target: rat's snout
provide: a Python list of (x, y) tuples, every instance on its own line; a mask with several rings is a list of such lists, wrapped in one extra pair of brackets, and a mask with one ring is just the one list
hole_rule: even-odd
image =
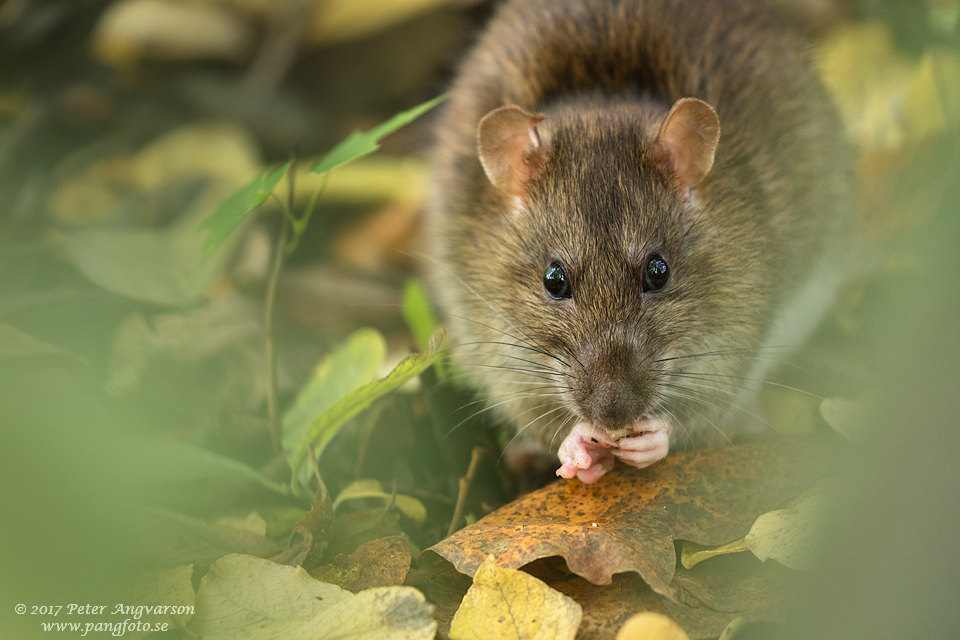
[(604, 336), (602, 340), (587, 343), (577, 355), (577, 364), (573, 366), (574, 379), (572, 387), (572, 396), (584, 419), (596, 426), (609, 431), (615, 431), (627, 428), (636, 423), (648, 407), (645, 390), (648, 375), (644, 357), (640, 349), (629, 339), (610, 336)]

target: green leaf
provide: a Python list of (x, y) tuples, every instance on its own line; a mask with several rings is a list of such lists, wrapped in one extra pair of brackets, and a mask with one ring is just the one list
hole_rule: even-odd
[(300, 470), (308, 455), (307, 443), (312, 444), (316, 455), (320, 456), (324, 448), (343, 425), (368, 407), (376, 400), (394, 391), (429, 367), (437, 357), (443, 334), (441, 329), (430, 338), (429, 349), (425, 352), (408, 356), (385, 378), (371, 382), (353, 391), (315, 419), (304, 442), (300, 444), (295, 460), (291, 466), (293, 477), (297, 478)]
[(269, 479), (254, 469), (243, 463), (175, 439), (138, 436), (116, 442), (118, 449), (128, 459), (136, 463), (130, 470), (134, 480), (146, 483), (155, 483), (176, 481), (181, 482), (232, 478), (243, 481), (251, 481), (281, 494), (288, 494), (287, 488)]
[[(414, 336), (418, 348), (422, 351), (428, 349), (429, 337), (439, 328), (431, 307), (430, 301), (422, 285), (417, 280), (411, 279), (406, 282), (403, 303), (403, 315)], [(437, 376), (440, 381), (446, 380), (444, 360), (441, 358), (436, 361), (435, 366)]]
[(352, 161), (372, 153), (379, 149), (379, 143), (381, 139), (413, 121), (448, 98), (445, 94), (406, 111), (397, 114), (390, 119), (367, 132), (354, 131), (344, 140), (322, 158), (312, 169), (316, 173), (324, 173)]
[(435, 637), (437, 624), (432, 618), (433, 608), (415, 588), (406, 586), (384, 587), (369, 589), (353, 594), (337, 586), (314, 580), (301, 566), (288, 566), (245, 555), (235, 554), (218, 559), (202, 579), (196, 597), (196, 611), (188, 626), (196, 634), (207, 640), (224, 640), (242, 638), (249, 640), (330, 640), (352, 638), (368, 640), (431, 640)]
[(345, 341), (319, 363), (312, 378), (298, 396), (294, 404), (284, 416), (282, 430), (282, 442), (290, 463), (295, 462), (299, 447), (307, 434), (314, 419), (326, 411), (342, 398), (354, 390), (374, 380), (383, 364), (386, 352), (386, 341), (378, 331), (371, 329), (360, 329), (351, 334)]
[(771, 558), (792, 569), (811, 571), (822, 565), (817, 555), (822, 534), (828, 522), (828, 517), (835, 508), (835, 496), (830, 495), (827, 482), (820, 481), (815, 487), (796, 499), (788, 508), (772, 511), (759, 516), (744, 539), (745, 546), (763, 562)]
[(270, 172), (261, 173), (250, 182), (223, 201), (215, 213), (204, 221), (200, 228), (209, 230), (209, 234), (203, 246), (201, 260), (205, 260), (217, 250), (237, 228), (247, 215), (266, 200), (289, 169), (292, 161), (289, 161), (280, 167)]
[(152, 507), (133, 508), (130, 515), (132, 531), (138, 546), (143, 551), (145, 559), (155, 562), (158, 566), (165, 565), (194, 563), (205, 566), (228, 554), (239, 553), (261, 556), (271, 556), (282, 551), (285, 546), (250, 531), (208, 522), (183, 514)]
[(99, 229), (73, 233), (63, 238), (63, 246), (69, 259), (84, 276), (97, 285), (109, 291), (132, 299), (167, 305), (179, 306), (189, 304), (200, 298), (222, 271), (225, 264), (225, 260), (211, 260), (197, 267), (201, 255), (200, 238), (191, 231), (157, 231), (134, 229)]
[(420, 350), (427, 350), (430, 336), (435, 332), (438, 327), (427, 295), (423, 287), (417, 280), (409, 279), (406, 283), (403, 301), (403, 315), (414, 336), (417, 345)]

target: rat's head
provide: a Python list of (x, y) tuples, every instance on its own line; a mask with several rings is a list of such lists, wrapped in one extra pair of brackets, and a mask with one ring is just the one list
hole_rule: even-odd
[(711, 235), (696, 228), (700, 210), (692, 192), (710, 172), (719, 138), (719, 121), (712, 107), (697, 99), (682, 99), (664, 116), (636, 106), (555, 109), (545, 117), (511, 105), (489, 112), (478, 127), (479, 156), (495, 202), (476, 228), (477, 242), (468, 252), (464, 280), (487, 302), (472, 305), (471, 322), (495, 329), (498, 336), (474, 329), (474, 336), (498, 343), (502, 357), (487, 364), (500, 370), (486, 373), (483, 383), (495, 398), (530, 390), (527, 401), (508, 403), (506, 413), (523, 425), (554, 412), (530, 428), (546, 441), (555, 440), (567, 423), (588, 422), (617, 437), (642, 429), (644, 419), (670, 410), (668, 359), (711, 343), (711, 327), (723, 312), (711, 294)]

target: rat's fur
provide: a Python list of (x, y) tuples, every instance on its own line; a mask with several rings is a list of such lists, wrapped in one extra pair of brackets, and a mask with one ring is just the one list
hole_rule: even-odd
[[(587, 421), (616, 435), (646, 413), (669, 419), (671, 446), (706, 443), (731, 427), (776, 353), (763, 347), (797, 344), (819, 319), (835, 292), (849, 217), (849, 165), (837, 118), (810, 64), (803, 44), (759, 4), (742, 0), (517, 0), (504, 4), (462, 67), (441, 122), (435, 157), (435, 193), (428, 224), (433, 237), (434, 283), (459, 347), (454, 352), (470, 378), (503, 416), (546, 444), (556, 447), (574, 422)], [(542, 171), (528, 184), (524, 201), (497, 190), (486, 177), (477, 155), (477, 123), (492, 109), (511, 104), (546, 115), (537, 128), (547, 154)], [(696, 97), (715, 107), (722, 130), (713, 168), (692, 195), (676, 189), (650, 145), (671, 105), (683, 97)], [(662, 292), (642, 293), (643, 266), (651, 253), (661, 254), (670, 268), (670, 281)], [(554, 260), (564, 264), (572, 286), (572, 299), (554, 300), (544, 290), (543, 273)]]

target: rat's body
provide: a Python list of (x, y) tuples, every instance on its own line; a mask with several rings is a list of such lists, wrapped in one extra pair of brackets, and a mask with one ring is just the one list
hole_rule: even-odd
[(645, 466), (665, 456), (667, 447), (695, 446), (722, 439), (751, 406), (757, 384), (779, 352), (765, 348), (799, 344), (829, 305), (843, 274), (842, 251), (847, 239), (849, 169), (839, 125), (801, 44), (756, 3), (739, 0), (516, 0), (503, 6), (460, 71), (444, 114), (435, 155), (436, 191), (431, 213), (436, 289), (455, 336), (457, 358), (488, 401), (527, 435), (561, 451), (561, 475), (593, 481), (613, 465), (613, 454), (634, 466)]

